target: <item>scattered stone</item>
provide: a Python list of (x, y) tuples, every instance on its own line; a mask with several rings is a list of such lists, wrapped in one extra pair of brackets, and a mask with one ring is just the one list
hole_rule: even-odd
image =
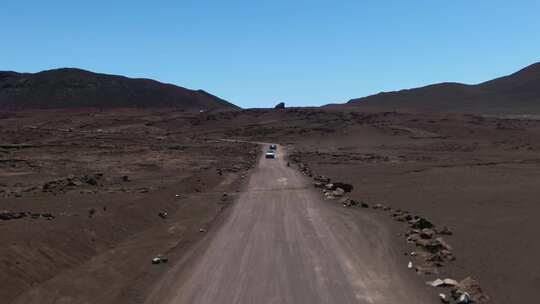
[(125, 176), (122, 176), (122, 181), (127, 182), (131, 181), (130, 180), (128, 176), (127, 175), (123, 175)]
[(462, 294), (458, 297), (456, 304), (467, 304), (471, 303), (471, 299), (470, 295), (466, 292)]
[(369, 208), (369, 204), (365, 202), (361, 202), (361, 207), (364, 208)]
[(77, 179), (70, 179), (69, 181), (68, 179), (68, 184), (66, 185), (71, 186), (82, 186), (83, 184), (83, 182), (81, 180)]
[(413, 264), (412, 261), (409, 261), (407, 267), (408, 269), (412, 269), (413, 268)]
[(55, 218), (52, 214), (48, 213), (42, 213), (41, 216), (42, 217), (48, 220), (53, 220)]
[(336, 197), (340, 197), (344, 195), (345, 193), (345, 192), (341, 187), (340, 189), (339, 187), (335, 189), (332, 193), (332, 195)]
[(406, 211), (400, 210), (396, 210), (391, 216), (397, 221), (403, 222), (412, 220), (412, 216)]
[(347, 198), (342, 198), (340, 201), (341, 204), (346, 207), (350, 207), (358, 205), (358, 202), (354, 200)]
[(444, 226), (444, 227), (436, 229), (437, 234), (444, 235), (451, 235), (453, 234), (451, 230), (448, 227)]
[(409, 221), (409, 223), (411, 226), (411, 228), (420, 229), (431, 228), (435, 227), (434, 226), (431, 222), (424, 218), (420, 217), (415, 217), (415, 218)]
[(376, 209), (382, 209), (384, 206), (381, 204), (379, 203), (375, 205), (371, 208)]
[(442, 237), (440, 237), (435, 239), (443, 248), (449, 251), (453, 250), (452, 249), (452, 247), (447, 243), (446, 243)]
[(479, 303), (485, 303), (489, 301), (489, 297), (485, 294), (477, 281), (469, 277), (468, 277), (458, 283), (452, 290), (452, 295), (454, 299), (457, 299), (457, 303), (472, 303), (470, 302)]
[(203, 233), (207, 231), (205, 230), (207, 229), (201, 228), (200, 227), (199, 232)]
[(0, 220), (11, 220), (20, 219), (27, 216), (28, 215), (24, 212), (13, 212), (3, 211), (1, 212), (0, 213)]
[(445, 293), (440, 293), (439, 296), (439, 300), (440, 298), (441, 302), (446, 304), (450, 303), (450, 301), (449, 297), (444, 294)]
[(426, 282), (426, 284), (431, 286), (434, 287), (452, 287), (458, 285), (458, 282), (452, 279), (447, 278), (443, 280), (441, 279), (434, 279), (436, 280)]
[(154, 257), (152, 260), (152, 264), (168, 263), (166, 262), (168, 262), (168, 258), (166, 258), (158, 256), (159, 257)]
[(417, 233), (410, 233), (407, 238), (407, 241), (413, 243), (414, 243), (418, 242), (421, 238), (419, 234)]
[(437, 268), (431, 265), (425, 265), (423, 266), (417, 266), (416, 265), (415, 270), (417, 274), (426, 275), (431, 275), (438, 274), (438, 272)]
[(421, 238), (414, 241), (416, 245), (423, 248), (427, 251), (431, 253), (436, 253), (441, 251), (445, 249), (449, 251), (451, 250), (451, 248), (442, 238), (432, 239), (425, 239)]
[(314, 180), (323, 184), (327, 184), (330, 183), (330, 178), (320, 175), (314, 178)]
[(426, 261), (434, 262), (439, 263), (443, 263), (453, 261), (455, 260), (455, 256), (453, 255), (451, 251), (444, 249), (440, 251), (435, 253), (427, 253), (427, 255), (425, 258)]
[(98, 184), (97, 179), (98, 178), (88, 176), (84, 176), (83, 179), (86, 183), (90, 185), (95, 186)]
[(5, 220), (3, 221), (21, 219), (29, 216), (30, 218), (35, 219), (39, 219), (41, 218), (49, 220), (52, 220), (56, 217), (50, 213), (42, 213), (22, 212), (17, 212), (1, 211), (0, 214), (0, 220)]
[(424, 239), (431, 239), (435, 235), (435, 231), (433, 229), (425, 228), (421, 230), (420, 236)]
[(430, 281), (426, 282), (426, 284), (431, 286), (434, 287), (439, 287), (444, 285), (444, 281), (440, 279), (435, 279), (434, 281)]
[(160, 218), (165, 219), (168, 217), (168, 213), (165, 211), (161, 211), (163, 212), (159, 212), (158, 215)]
[(324, 186), (322, 182), (319, 182), (317, 181), (313, 183), (314, 187), (318, 188), (322, 188)]
[(334, 182), (333, 185), (336, 188), (340, 188), (344, 190), (344, 191), (348, 193), (352, 191), (354, 187), (353, 186), (353, 185), (346, 183), (338, 182)]
[(325, 192), (324, 195), (326, 199), (331, 200), (335, 198), (331, 192)]
[(70, 189), (68, 188), (78, 187), (82, 186), (86, 184), (93, 186), (98, 186), (98, 180), (102, 179), (103, 173), (95, 173), (97, 174), (90, 175), (78, 176), (70, 175), (64, 179), (60, 179), (47, 182), (43, 184), (41, 188), (43, 192), (54, 192), (52, 193), (63, 192)]
[(443, 280), (445, 286), (454, 286), (458, 285), (458, 282), (455, 280), (448, 278), (447, 278)]

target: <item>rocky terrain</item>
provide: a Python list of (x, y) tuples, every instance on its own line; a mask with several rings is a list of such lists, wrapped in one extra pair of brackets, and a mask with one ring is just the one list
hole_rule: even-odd
[[(468, 290), (481, 289), (480, 298), (495, 303), (534, 302), (540, 271), (539, 264), (533, 261), (540, 253), (540, 244), (534, 241), (539, 228), (536, 216), (540, 210), (536, 199), (540, 194), (537, 185), (539, 176), (540, 120), (461, 114), (441, 114), (381, 112), (377, 113), (334, 111), (315, 109), (287, 109), (283, 110), (251, 110), (232, 113), (216, 113), (200, 123), (208, 130), (219, 130), (225, 136), (279, 143), (287, 146), (291, 153), (290, 162), (300, 164), (299, 169), (316, 178), (322, 175), (329, 180), (314, 180), (315, 186), (323, 188), (329, 204), (338, 204), (360, 209), (386, 222), (396, 232), (395, 244), (403, 253), (402, 266), (419, 273), (418, 280), (433, 282), (437, 279), (450, 279), (468, 286)], [(445, 286), (432, 290), (450, 297), (452, 286)], [(413, 226), (418, 219), (424, 219), (435, 227)], [(233, 125), (226, 125), (224, 121), (234, 121)], [(327, 182), (333, 184), (326, 189)]]
[(27, 299), (43, 297), (52, 299), (47, 292), (53, 291), (57, 298), (71, 303), (89, 301), (99, 294), (103, 303), (134, 303), (143, 298), (152, 281), (166, 271), (166, 266), (154, 268), (150, 261), (160, 255), (176, 262), (211, 228), (242, 187), (245, 178), (257, 157), (260, 148), (254, 144), (224, 142), (200, 136), (196, 132), (197, 115), (186, 115), (183, 111), (145, 110), (85, 111), (64, 110), (60, 111), (33, 111), (4, 113), (0, 123), (0, 240), (3, 245), (0, 249), (0, 295), (3, 303), (28, 303)]
[(203, 91), (193, 91), (148, 80), (98, 74), (72, 69), (53, 70), (35, 74), (0, 72), (0, 178), (0, 285), (0, 297), (7, 303), (31, 303), (33, 299), (45, 299), (42, 303), (143, 303), (156, 282), (166, 273), (170, 264), (185, 266), (187, 253), (196, 253), (205, 233), (217, 229), (249, 177), (261, 148), (252, 142), (278, 143), (287, 148), (289, 165), (304, 173), (325, 201), (354, 214), (368, 215), (388, 226), (393, 236), (391, 249), (401, 253), (398, 263), (443, 302), (456, 303), (465, 298), (476, 303), (535, 303), (540, 282), (540, 264), (534, 261), (540, 254), (540, 243), (536, 241), (540, 223), (536, 218), (539, 213), (540, 148), (539, 67), (537, 63), (514, 74), (478, 85), (440, 84), (417, 89), (381, 94), (323, 108), (286, 108), (284, 102), (271, 109), (243, 110)]
[(0, 110), (43, 109), (66, 108), (119, 108), (123, 107), (156, 108), (171, 107), (180, 108), (187, 111), (231, 110), (239, 107), (201, 90), (191, 90), (173, 85), (161, 83), (150, 79), (134, 79), (121, 76), (102, 74), (71, 68), (65, 68), (40, 72), (35, 74), (0, 71)]
[(310, 174), (329, 203), (358, 209), (386, 223), (395, 233), (394, 247), (403, 253), (400, 265), (418, 273), (418, 279), (435, 285), (433, 292), (451, 297), (453, 290), (481, 290), (482, 299), (490, 299), (491, 303), (508, 303), (534, 301), (540, 270), (534, 260), (540, 253), (540, 245), (534, 241), (539, 228), (536, 219), (539, 175), (540, 121), (533, 119), (456, 114), (336, 111), (321, 109), (248, 110), (208, 113), (162, 110), (117, 109), (108, 111), (71, 110), (4, 112), (0, 121), (0, 194), (2, 198), (0, 217), (2, 247), (0, 256), (4, 270), (0, 276), (3, 287), (1, 296), (9, 302), (22, 303), (29, 295), (44, 294), (46, 290), (56, 290), (67, 299), (89, 299), (95, 291), (113, 284), (103, 303), (142, 301), (152, 281), (166, 270), (166, 266), (151, 266), (150, 259), (161, 255), (169, 259), (180, 259), (204, 233), (241, 188), (259, 149), (255, 145), (218, 139), (234, 139), (282, 143), (289, 151), (291, 164)]

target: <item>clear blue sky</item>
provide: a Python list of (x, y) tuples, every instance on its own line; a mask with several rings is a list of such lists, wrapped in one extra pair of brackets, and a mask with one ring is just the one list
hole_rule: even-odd
[(201, 88), (244, 107), (267, 107), (283, 100), (289, 105), (320, 105), (389, 90), (413, 87), (443, 81), (476, 83), (513, 72), (540, 59), (540, 1), (461, 0), (339, 1), (252, 0), (186, 1), (112, 1), (55, 1), (29, 0), (25, 1), (3, 1), (0, 10), (0, 70), (31, 72), (60, 67), (77, 67), (99, 72), (154, 79), (196, 89)]

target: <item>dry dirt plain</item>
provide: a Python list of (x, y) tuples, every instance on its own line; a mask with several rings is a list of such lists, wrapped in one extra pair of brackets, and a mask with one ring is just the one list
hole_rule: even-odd
[(143, 300), (152, 282), (166, 271), (166, 265), (151, 265), (151, 259), (161, 253), (173, 263), (202, 238), (215, 222), (241, 189), (248, 171), (254, 165), (260, 148), (254, 144), (222, 142), (193, 135), (197, 122), (196, 115), (172, 110), (125, 110), (109, 111), (82, 110), (3, 113), (0, 122), (0, 211), (2, 215), (0, 222), (0, 286), (0, 297), (4, 303), (137, 303)]
[[(418, 277), (421, 282), (438, 277), (448, 277), (460, 280), (470, 276), (479, 282), (483, 290), (491, 299), (491, 303), (532, 303), (536, 299), (540, 282), (540, 264), (536, 261), (540, 253), (539, 230), (540, 198), (540, 121), (536, 117), (520, 116), (501, 117), (457, 114), (327, 111), (318, 109), (291, 109), (283, 111), (258, 110), (214, 115), (229, 120), (233, 117), (237, 123), (225, 133), (253, 139), (278, 142), (288, 146), (293, 160), (307, 166), (314, 175), (324, 175), (335, 181), (350, 183), (355, 187), (348, 197), (374, 205), (379, 203), (393, 209), (388, 211), (362, 209), (376, 217), (382, 216), (396, 236), (394, 244), (400, 247), (403, 253), (401, 264), (406, 268), (408, 261), (422, 263), (405, 254), (415, 250), (415, 246), (406, 242), (407, 225), (392, 220), (391, 212), (400, 209), (426, 218), (439, 227), (448, 227), (453, 234), (445, 237), (456, 259), (437, 269), (438, 274)], [(329, 204), (338, 204), (334, 199)]]

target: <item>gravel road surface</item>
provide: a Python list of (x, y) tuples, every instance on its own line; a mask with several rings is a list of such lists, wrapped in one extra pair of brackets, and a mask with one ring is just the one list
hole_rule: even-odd
[(308, 179), (292, 168), (287, 167), (282, 147), (278, 147), (277, 159), (261, 159), (249, 182), (248, 190), (241, 195), (220, 229), (213, 234), (206, 247), (187, 269), (176, 269), (182, 273), (168, 278), (177, 281), (167, 283), (168, 288), (163, 288), (148, 299), (150, 303), (320, 303), (431, 303), (430, 296), (409, 279), (405, 265), (397, 265), (397, 253), (390, 245), (390, 236), (388, 230), (376, 220), (358, 210), (339, 207), (336, 201), (324, 201), (321, 194), (314, 189)]

